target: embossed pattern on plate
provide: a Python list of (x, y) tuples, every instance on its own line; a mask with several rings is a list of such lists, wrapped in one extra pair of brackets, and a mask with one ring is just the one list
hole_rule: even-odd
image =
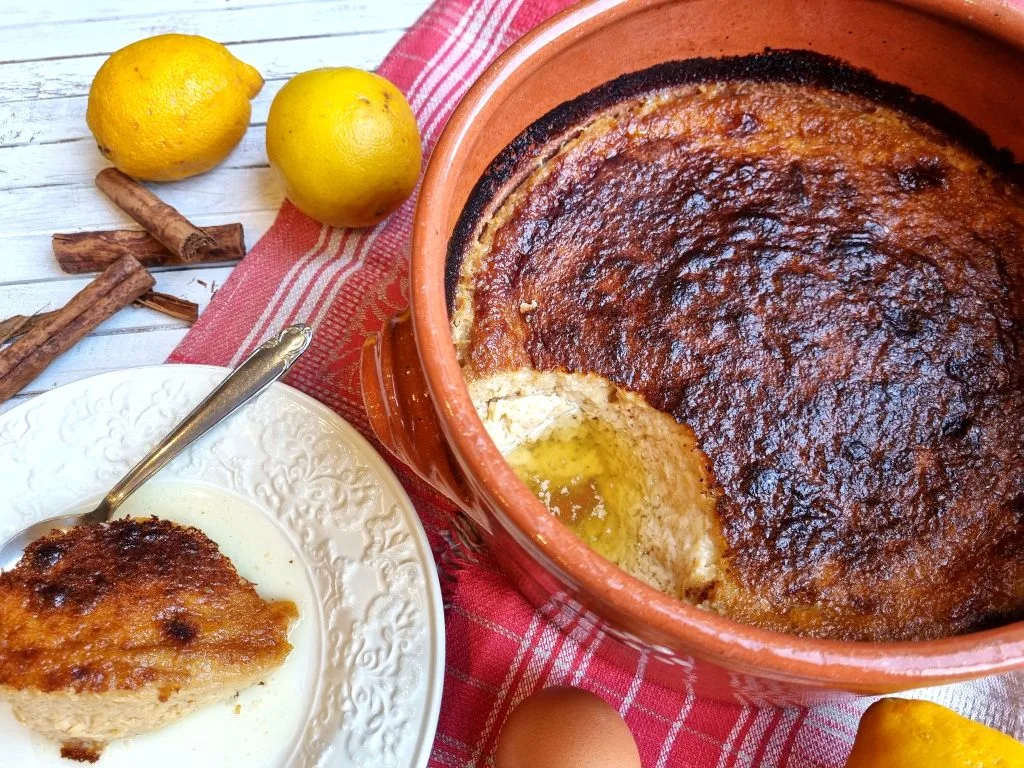
[[(425, 766), (438, 715), (443, 672), (444, 624), (437, 575), (423, 529), (403, 488), (371, 446), (350, 426), (324, 406), (286, 385), (277, 385), (190, 448), (157, 476), (158, 480), (212, 487), (240, 498), (269, 517), (302, 559), (319, 609), (317, 643), (292, 651), (313, 653), (314, 691), (296, 691), (294, 704), (307, 706), (307, 716), (271, 765), (305, 767), (358, 765), (364, 768)], [(227, 371), (218, 367), (177, 365), (141, 368), (105, 374), (54, 390), (0, 416), (0, 541), (30, 522), (76, 507), (102, 494), (145, 453), (146, 449), (199, 401)], [(30, 733), (10, 718), (0, 719), (0, 744), (30, 740)], [(167, 740), (167, 764), (181, 765), (173, 740)], [(50, 764), (44, 750), (33, 749), (39, 766)], [(159, 739), (159, 733), (140, 738)]]

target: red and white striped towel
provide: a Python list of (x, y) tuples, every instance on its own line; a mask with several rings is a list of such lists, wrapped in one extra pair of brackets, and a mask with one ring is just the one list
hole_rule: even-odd
[[(447, 662), (444, 697), (431, 766), (488, 766), (496, 738), (509, 710), (528, 694), (549, 684), (572, 684), (594, 691), (620, 710), (638, 740), (644, 766), (712, 768), (747, 766), (843, 766), (865, 702), (804, 710), (723, 705), (668, 690), (646, 678), (644, 662), (632, 670), (609, 665), (592, 642), (559, 631), (546, 615), (533, 609), (485, 557), (471, 560), (454, 555), (443, 502), (400, 467), (396, 467), (416, 502), (442, 572), (446, 606)], [(407, 255), (413, 205), (412, 200), (384, 224), (368, 231), (345, 231), (318, 225), (285, 202), (275, 223), (233, 273), (170, 360), (234, 365), (277, 328), (303, 320), (316, 327), (315, 343), (288, 377), (288, 382), (328, 405), (367, 434), (357, 371), (362, 340), (407, 303)], [(419, 121), (428, 155), (457, 101), (493, 58), (529, 29), (568, 4), (567, 0), (440, 0), (431, 7), (377, 70), (406, 93)], [(1007, 676), (933, 691), (928, 696), (1024, 739), (1024, 676)]]

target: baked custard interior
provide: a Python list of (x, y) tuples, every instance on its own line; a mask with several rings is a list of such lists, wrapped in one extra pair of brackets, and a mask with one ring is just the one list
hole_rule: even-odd
[(739, 58), (677, 62), (621, 78), (560, 107), (529, 128), (497, 158), (474, 192), (452, 240), (448, 264), (453, 337), (472, 398), (499, 448), (548, 508), (602, 554), (661, 590), (758, 626), (816, 636), (876, 640), (929, 638), (984, 628), (1024, 617), (1024, 197), (1021, 167), (971, 126), (942, 106), (815, 53), (788, 51)]

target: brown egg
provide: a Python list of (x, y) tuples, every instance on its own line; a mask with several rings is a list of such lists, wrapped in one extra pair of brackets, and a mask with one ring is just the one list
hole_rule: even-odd
[(642, 768), (636, 744), (626, 724), (618, 712), (598, 696), (579, 689), (567, 687), (551, 687), (538, 692), (526, 698), (509, 714), (499, 738), (494, 756), (496, 768)]

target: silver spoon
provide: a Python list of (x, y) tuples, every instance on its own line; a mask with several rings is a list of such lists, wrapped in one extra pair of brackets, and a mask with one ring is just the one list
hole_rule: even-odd
[(213, 389), (210, 394), (117, 483), (93, 511), (58, 516), (34, 523), (12, 537), (0, 549), (0, 570), (7, 570), (16, 564), (30, 543), (56, 529), (66, 529), (80, 525), (94, 525), (109, 521), (119, 506), (146, 481), (196, 440), (244, 404), (258, 395), (284, 374), (307, 348), (312, 338), (312, 329), (305, 325), (293, 325), (282, 330), (276, 337), (265, 342)]

